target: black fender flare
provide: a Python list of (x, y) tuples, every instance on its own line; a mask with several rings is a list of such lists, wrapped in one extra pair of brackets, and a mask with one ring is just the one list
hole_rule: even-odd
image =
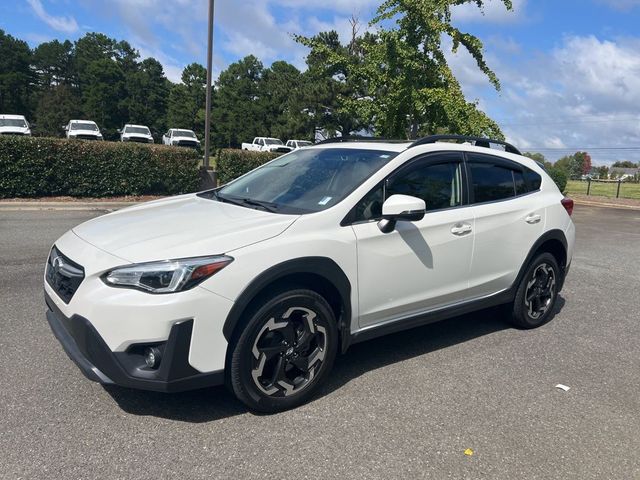
[(351, 303), (351, 284), (347, 276), (335, 261), (327, 257), (300, 257), (272, 266), (259, 275), (243, 290), (234, 303), (223, 326), (223, 333), (227, 341), (231, 342), (236, 328), (241, 321), (243, 312), (247, 306), (256, 295), (271, 284), (283, 278), (293, 274), (313, 274), (321, 277), (334, 286), (340, 297), (342, 312), (338, 321), (338, 327), (341, 334), (343, 349), (345, 348), (345, 341), (349, 339), (352, 312)]
[[(560, 242), (564, 248), (565, 256), (568, 254), (568, 244), (565, 233), (561, 230), (555, 229), (544, 233), (534, 244), (531, 248), (513, 284), (512, 291), (514, 296), (523, 277), (536, 252), (538, 251), (543, 244), (551, 240), (556, 240)], [(561, 291), (567, 271), (567, 264), (563, 265), (559, 265), (562, 271), (562, 277), (560, 286), (558, 291)]]

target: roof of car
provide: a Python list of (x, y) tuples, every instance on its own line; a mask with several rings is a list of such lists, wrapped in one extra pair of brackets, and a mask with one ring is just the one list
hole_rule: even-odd
[(125, 124), (125, 129), (126, 127), (130, 127), (147, 128), (147, 129), (150, 128), (144, 125), (130, 124)]
[(0, 118), (7, 119), (25, 119), (25, 116), (21, 115), (7, 114), (0, 114)]
[(84, 120), (78, 119), (77, 119), (70, 120), (70, 123), (75, 123), (82, 122), (89, 123), (93, 123), (95, 124), (97, 122), (90, 120)]

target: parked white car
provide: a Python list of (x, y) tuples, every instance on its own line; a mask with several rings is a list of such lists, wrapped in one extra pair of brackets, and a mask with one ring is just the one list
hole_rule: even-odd
[(122, 142), (154, 143), (154, 140), (150, 130), (147, 126), (140, 125), (126, 124), (121, 130), (119, 130), (121, 143)]
[(308, 147), (313, 145), (313, 142), (309, 141), (301, 140), (288, 140), (286, 144), (286, 146), (292, 148), (292, 150), (296, 150), (302, 148)]
[(242, 143), (242, 149), (244, 150), (264, 152), (281, 153), (286, 153), (290, 152), (294, 149), (289, 146), (285, 146), (281, 140), (276, 138), (262, 137), (255, 137), (252, 143)]
[(25, 117), (21, 115), (0, 114), (0, 135), (21, 135), (32, 136), (31, 128)]
[(96, 140), (103, 140), (103, 137), (98, 126), (94, 121), (88, 120), (71, 120), (64, 128), (67, 139)]
[[(504, 150), (486, 147), (500, 141), (437, 135), (410, 144), (336, 140), (286, 154), (218, 189), (160, 200), (124, 209), (79, 225), (54, 242), (46, 267), (44, 286), (50, 326), (70, 357), (88, 378), (98, 382), (159, 391), (177, 391), (222, 384), (225, 378), (236, 396), (254, 410), (272, 412), (300, 405), (328, 378), (336, 355), (354, 343), (492, 306), (510, 304), (510, 321), (520, 329), (536, 328), (550, 320), (570, 266), (574, 247), (573, 201), (563, 196), (547, 173), (534, 161), (522, 156), (514, 146), (503, 144)], [(444, 143), (440, 140), (471, 141), (476, 145)]]
[(188, 147), (193, 148), (200, 148), (200, 142), (197, 137), (195, 133), (191, 130), (185, 129), (169, 129), (163, 136), (163, 144), (167, 145)]

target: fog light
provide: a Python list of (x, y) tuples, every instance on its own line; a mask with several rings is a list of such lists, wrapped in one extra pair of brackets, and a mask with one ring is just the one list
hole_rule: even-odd
[(145, 362), (148, 367), (153, 369), (157, 368), (160, 364), (161, 358), (161, 353), (159, 349), (155, 347), (147, 347), (144, 352), (144, 356)]

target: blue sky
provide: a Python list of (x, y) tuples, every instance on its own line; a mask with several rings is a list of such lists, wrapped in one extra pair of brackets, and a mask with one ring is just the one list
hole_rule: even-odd
[[(459, 6), (453, 14), (456, 25), (479, 36), (485, 43), (487, 60), (502, 82), (502, 90), (495, 93), (464, 52), (448, 56), (469, 100), (474, 100), (501, 125), (508, 138), (523, 148), (540, 151), (552, 159), (579, 149), (588, 149), (597, 164), (607, 164), (620, 159), (640, 160), (640, 0), (514, 0), (515, 12), (507, 12), (499, 0), (488, 1), (483, 16), (474, 5)], [(162, 62), (169, 79), (177, 80), (184, 65), (194, 61), (205, 63), (207, 0), (18, 0), (0, 3), (0, 29), (28, 41), (31, 46), (52, 39), (75, 39), (90, 31), (99, 31), (118, 39), (126, 39), (145, 56), (154, 56)], [(291, 40), (290, 33), (313, 34), (322, 30), (334, 29), (346, 36), (350, 30), (348, 19), (353, 13), (366, 25), (381, 0), (326, 0), (319, 2), (304, 0), (216, 0), (215, 64), (218, 71), (242, 56), (252, 53), (268, 64), (277, 59), (285, 59), (304, 69), (305, 49)]]

